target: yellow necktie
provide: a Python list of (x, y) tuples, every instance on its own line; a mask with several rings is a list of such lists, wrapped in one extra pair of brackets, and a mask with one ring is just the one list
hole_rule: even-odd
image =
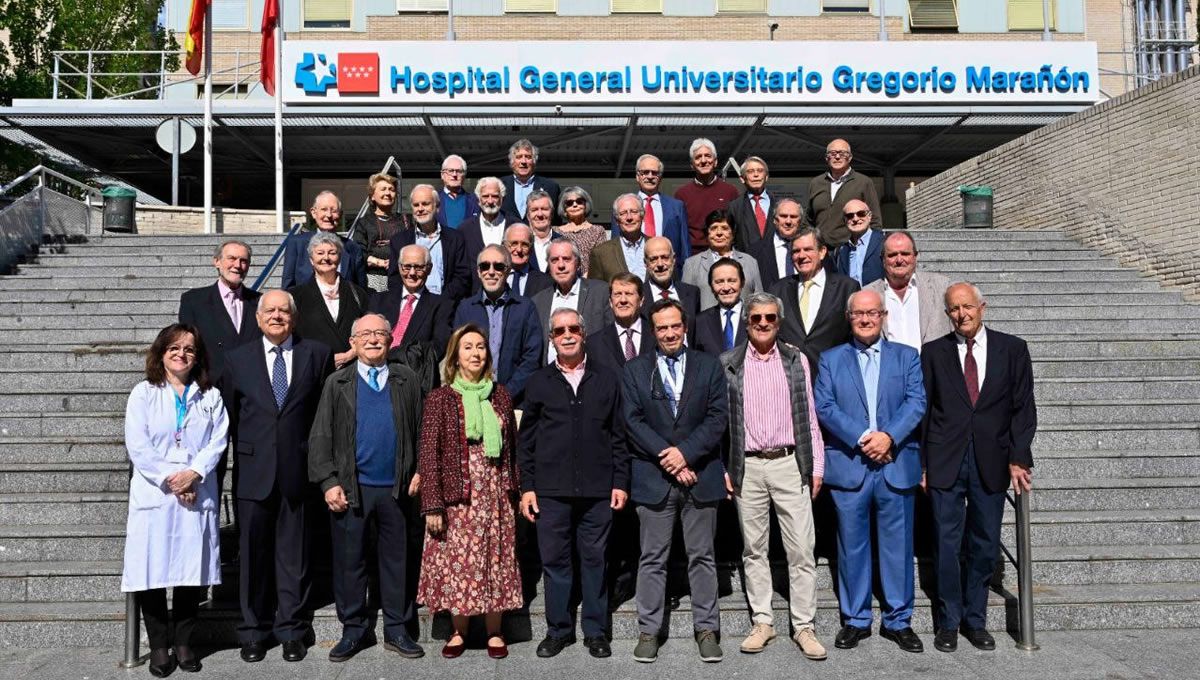
[(807, 330), (809, 326), (809, 322), (807, 310), (809, 299), (809, 295), (811, 288), (815, 283), (811, 280), (807, 280), (803, 282), (803, 290), (799, 300), (800, 314), (803, 326)]

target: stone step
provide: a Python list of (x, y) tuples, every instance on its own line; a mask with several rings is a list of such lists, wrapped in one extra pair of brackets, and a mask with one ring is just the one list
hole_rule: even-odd
[(1161, 510), (1188, 509), (1197, 506), (1200, 492), (1200, 478), (1195, 477), (1123, 478), (1082, 478), (1036, 479), (1030, 502), (1033, 512), (1089, 511), (1101, 514), (1127, 510)]
[(1027, 306), (1023, 307), (994, 308), (989, 304), (985, 319), (987, 323), (994, 323), (1046, 319), (1048, 315), (1057, 320), (1084, 320), (1179, 319), (1200, 319), (1200, 305), (1174, 305), (1166, 308), (1162, 306), (1141, 304), (1057, 306), (1052, 308)]
[(971, 281), (983, 289), (986, 295), (988, 286), (998, 283), (1039, 284), (1050, 284), (1062, 282), (1135, 282), (1149, 280), (1137, 272), (1123, 269), (1107, 269), (1102, 264), (1098, 267), (1064, 271), (1056, 265), (1043, 267), (996, 269), (977, 269), (968, 262), (956, 260), (953, 266), (939, 267), (934, 263), (930, 265), (930, 269), (946, 276), (952, 281)]
[(108, 328), (93, 328), (81, 330), (59, 330), (31, 327), (4, 330), (0, 342), (0, 346), (8, 350), (9, 344), (42, 346), (52, 348), (67, 346), (74, 347), (81, 345), (96, 346), (131, 345), (144, 350), (151, 344), (164, 325), (156, 328), (147, 327), (134, 329)]
[[(1002, 308), (1027, 307), (1054, 307), (1078, 305), (1084, 306), (1091, 304), (1085, 296), (1081, 296), (1077, 293), (1062, 293), (1047, 290), (1029, 294), (987, 294), (987, 301), (989, 312)], [(1186, 301), (1180, 293), (1168, 289), (1151, 292), (1110, 293), (1104, 297), (1108, 303), (1125, 305), (1130, 304), (1170, 306), (1195, 304)]]
[(1040, 424), (1034, 445), (1045, 450), (1115, 450), (1164, 449), (1195, 450), (1200, 449), (1200, 426), (1194, 422), (1167, 424), (1128, 422), (1122, 423), (1080, 423), (1066, 424)]
[(35, 329), (42, 331), (65, 330), (69, 331), (86, 330), (131, 330), (154, 329), (159, 330), (177, 320), (177, 314), (144, 314), (137, 310), (131, 309), (122, 314), (103, 315), (90, 313), (74, 315), (26, 315), (11, 317), (0, 317), (0, 329), (6, 331)]
[[(1095, 337), (1047, 336), (1025, 337), (1034, 358), (1061, 358), (1076, 361), (1101, 360), (1138, 361), (1154, 358), (1166, 359), (1200, 357), (1200, 336), (1185, 337), (1175, 333), (1170, 337), (1132, 337), (1128, 334)], [(1191, 371), (1176, 371), (1176, 375), (1196, 375)]]
[(1040, 448), (1040, 442), (1034, 442), (1035, 475), (1039, 482), (1050, 479), (1118, 479), (1168, 477), (1200, 477), (1200, 451), (1182, 449), (1151, 450), (1135, 447), (1128, 450), (1048, 450)]
[(44, 492), (27, 496), (23, 494), (0, 494), (0, 525), (9, 527), (68, 526), (100, 524), (123, 527), (127, 518), (128, 482), (120, 491), (102, 493), (92, 492)]
[(919, 256), (920, 266), (937, 272), (938, 263), (948, 262), (953, 263), (971, 262), (1002, 261), (1029, 263), (1050, 263), (1069, 260), (1103, 262), (1108, 261), (1106, 257), (1077, 244), (1064, 244), (1060, 247), (1032, 250), (1023, 245), (1014, 248), (1004, 244), (965, 243), (961, 245), (941, 248), (922, 248)]
[(74, 371), (67, 373), (34, 369), (0, 369), (0, 394), (25, 393), (70, 393), (111, 391), (115, 388), (121, 388), (127, 393), (131, 387), (145, 378), (140, 366), (132, 370), (112, 371)]
[(50, 393), (41, 393), (30, 390), (14, 394), (0, 391), (0, 398), (9, 409), (30, 412), (35, 411), (45, 414), (88, 413), (111, 409), (114, 404), (120, 404), (126, 400), (133, 386), (140, 380), (142, 376), (135, 376), (128, 384), (122, 383), (117, 391), (101, 391), (95, 388), (73, 393), (65, 393), (61, 391)]
[(1151, 545), (1144, 543), (1133, 545), (1067, 546), (1043, 546), (1033, 550), (1033, 581), (1039, 585), (1118, 584), (1151, 584), (1182, 581), (1193, 578), (1200, 568), (1200, 545), (1192, 544), (1166, 545)]
[(0, 494), (14, 494), (60, 492), (128, 492), (130, 466), (127, 461), (113, 461), (76, 463), (63, 461), (32, 463), (14, 463), (0, 464)]
[(1185, 379), (1162, 377), (1115, 377), (1107, 376), (1100, 378), (1045, 378), (1035, 379), (1035, 396), (1039, 401), (1088, 400), (1126, 400), (1135, 401), (1181, 399), (1188, 400), (1200, 399), (1200, 377)]
[[(1101, 515), (1092, 511), (1047, 511), (1031, 513), (1031, 540), (1040, 556), (1042, 546), (1054, 547), (1088, 545), (1136, 546), (1194, 545), (1200, 543), (1200, 509), (1187, 510), (1126, 510), (1115, 516)], [(1002, 530), (1002, 539), (1005, 545), (1015, 546), (1015, 528), (1013, 524), (1013, 514), (1008, 512)]]
[(23, 562), (0, 562), (0, 602), (12, 603), (65, 602), (81, 603), (86, 602), (119, 602), (125, 599), (120, 587), (123, 564), (120, 560), (100, 560), (96, 561)]
[(123, 522), (119, 524), (96, 525), (86, 524), (58, 525), (45, 524), (37, 525), (0, 525), (0, 562), (25, 561), (112, 560), (121, 559), (124, 550), (125, 526)]
[[(1013, 294), (1017, 295), (1042, 294), (1052, 291), (1063, 293), (1086, 294), (1105, 296), (1114, 293), (1139, 293), (1158, 292), (1162, 290), (1161, 285), (1156, 281), (1149, 279), (1139, 279), (1125, 282), (1101, 281), (1096, 282), (1080, 281), (1032, 282), (1013, 281), (991, 282), (979, 286), (985, 298), (995, 294)], [(106, 285), (113, 285), (110, 280)], [(133, 285), (139, 281), (131, 281)]]
[(78, 437), (69, 435), (61, 437), (34, 438), (28, 437), (0, 437), (0, 465), (53, 462), (72, 463), (92, 463), (126, 461), (126, 451), (121, 437)]
[(1200, 402), (1177, 399), (1146, 399), (1123, 403), (1109, 400), (1085, 401), (1047, 401), (1038, 403), (1038, 421), (1040, 425), (1081, 422), (1107, 422), (1118, 423), (1130, 421), (1145, 423), (1152, 422), (1164, 423), (1200, 421)]
[(123, 437), (123, 430), (124, 413), (108, 411), (91, 413), (55, 414), (4, 412), (0, 413), (0, 437), (57, 437), (69, 435), (74, 436), (96, 436)]
[[(1110, 258), (1099, 257), (1093, 260), (1079, 259), (1063, 259), (1051, 263), (1044, 261), (1009, 261), (993, 259), (978, 261), (967, 261), (958, 259), (954, 251), (938, 251), (932, 252), (923, 250), (920, 254), (920, 269), (925, 270), (934, 270), (952, 277), (987, 272), (1052, 272), (1083, 271), (1130, 272), (1118, 263)], [(43, 266), (43, 262), (50, 264), (57, 264), (58, 260), (70, 256), (53, 256), (54, 260), (44, 260), (39, 258), (38, 267)], [(88, 266), (88, 258), (79, 258), (81, 266)], [(195, 264), (195, 261), (180, 264)]]
[(1086, 357), (1048, 357), (1040, 354), (1049, 347), (1044, 345), (1030, 346), (1036, 387), (1040, 382), (1054, 380), (1136, 380), (1145, 377), (1150, 380), (1171, 379), (1167, 377), (1172, 375), (1193, 378), (1200, 375), (1200, 356), (1182, 356), (1171, 358), (1153, 356), (1141, 357), (1130, 357), (1126, 359)]
[(1189, 323), (1187, 319), (1177, 320), (1167, 317), (1106, 319), (1100, 318), (1071, 319), (1055, 318), (1051, 310), (1038, 319), (1016, 320), (987, 320), (988, 326), (1004, 332), (1017, 335), (1022, 337), (1039, 334), (1068, 334), (1072, 335), (1107, 334), (1119, 333), (1137, 336), (1143, 336), (1156, 333), (1191, 332), (1197, 324)]
[(30, 371), (47, 370), (68, 372), (95, 371), (144, 371), (144, 357), (142, 353), (149, 347), (148, 343), (125, 340), (120, 342), (94, 345), (24, 345), (4, 343), (4, 351), (0, 353), (0, 370), (11, 371)]

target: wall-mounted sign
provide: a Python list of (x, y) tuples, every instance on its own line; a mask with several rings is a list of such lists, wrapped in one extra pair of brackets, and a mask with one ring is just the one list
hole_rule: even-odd
[(672, 42), (586, 41), (580, 42), (424, 41), (285, 41), (284, 46), (284, 95), (288, 103), (441, 104), (781, 104), (1092, 103), (1100, 99), (1096, 43), (1087, 42), (1006, 41), (798, 42), (782, 41)]

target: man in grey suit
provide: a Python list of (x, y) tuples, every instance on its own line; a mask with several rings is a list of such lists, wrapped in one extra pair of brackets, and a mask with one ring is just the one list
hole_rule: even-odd
[(918, 249), (912, 236), (907, 230), (891, 233), (885, 240), (882, 251), (884, 278), (873, 282), (864, 288), (880, 294), (884, 299), (888, 314), (884, 331), (886, 339), (914, 347), (920, 352), (923, 344), (950, 333), (953, 329), (943, 307), (943, 297), (951, 282), (943, 275), (925, 271), (917, 273)]
[[(586, 280), (581, 277), (581, 254), (575, 243), (562, 239), (551, 243), (547, 250), (548, 271), (555, 285), (535, 294), (532, 299), (535, 305), (542, 328), (549, 328), (550, 317), (553, 311), (560, 308), (568, 308), (577, 311), (583, 319), (585, 327), (599, 329), (612, 321), (608, 303), (609, 292), (607, 284), (601, 281)], [(547, 362), (553, 362), (556, 355), (552, 342), (548, 350)]]

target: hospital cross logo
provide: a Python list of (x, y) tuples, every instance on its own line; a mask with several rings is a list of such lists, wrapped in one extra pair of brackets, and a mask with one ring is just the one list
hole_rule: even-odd
[(341, 94), (379, 94), (379, 53), (338, 53), (336, 62), (330, 61), (325, 54), (306, 52), (296, 66), (295, 77), (295, 84), (307, 94), (324, 96), (332, 86)]
[(317, 94), (324, 95), (330, 86), (337, 86), (337, 80), (334, 70), (335, 64), (329, 62), (325, 54), (304, 53), (301, 61), (297, 64), (295, 74), (295, 84), (307, 94)]

